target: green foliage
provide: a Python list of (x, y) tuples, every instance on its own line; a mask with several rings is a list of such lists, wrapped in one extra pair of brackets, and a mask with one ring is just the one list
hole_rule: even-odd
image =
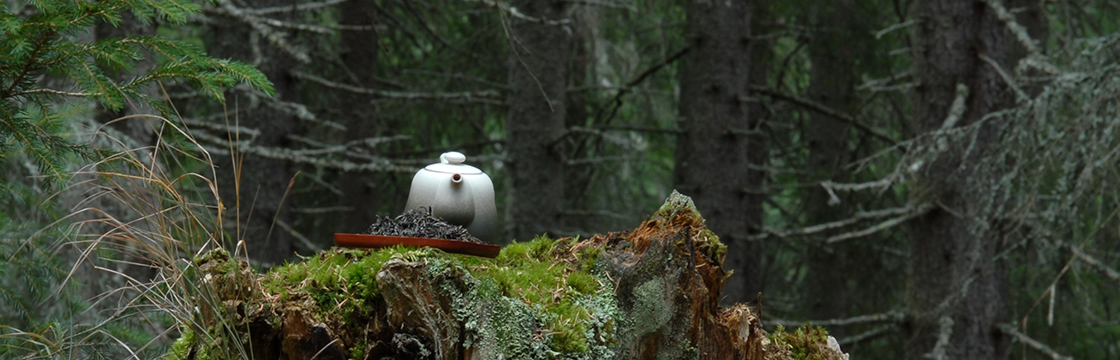
[[(264, 75), (252, 67), (238, 62), (211, 58), (191, 44), (157, 37), (133, 37), (83, 41), (80, 36), (97, 23), (119, 24), (122, 12), (129, 11), (141, 22), (150, 22), (158, 19), (180, 24), (200, 9), (194, 2), (180, 0), (170, 0), (73, 2), (49, 0), (9, 3), (0, 16), (0, 78), (0, 161), (15, 152), (25, 152), (50, 179), (65, 178), (64, 155), (89, 155), (87, 150), (67, 138), (64, 126), (72, 112), (58, 109), (54, 104), (65, 98), (92, 100), (111, 110), (122, 109), (130, 100), (143, 103), (170, 114), (163, 101), (146, 96), (143, 89), (161, 81), (182, 81), (214, 99), (223, 100), (222, 90), (242, 82), (267, 94), (272, 94), (272, 87)], [(124, 81), (114, 81), (110, 74), (128, 71), (147, 56), (158, 58), (154, 69)]]

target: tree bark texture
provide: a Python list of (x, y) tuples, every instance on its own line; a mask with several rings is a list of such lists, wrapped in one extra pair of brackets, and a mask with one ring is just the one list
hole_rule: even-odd
[[(273, 226), (274, 220), (292, 224), (290, 206), (281, 206), (295, 171), (287, 161), (240, 155), (236, 162), (228, 158), (215, 156), (222, 201), (229, 215), (240, 214), (237, 219), (226, 219), (226, 230), (232, 233), (236, 228), (234, 220), (241, 225), (235, 241), (244, 239), (253, 258), (266, 264), (277, 264), (292, 255), (292, 236), (279, 226)], [(297, 61), (287, 54), (271, 45), (264, 36), (253, 36), (250, 26), (233, 18), (214, 22), (211, 30), (214, 34), (208, 49), (215, 57), (232, 59), (255, 65), (273, 83), (277, 100), (290, 101), (297, 97), (295, 84), (288, 72), (297, 65)], [(260, 147), (284, 147), (290, 141), (285, 137), (295, 131), (298, 121), (292, 114), (269, 105), (265, 99), (241, 92), (231, 91), (226, 94), (226, 104), (231, 126), (236, 121), (242, 126), (259, 130), (260, 134), (252, 139), (249, 146)], [(250, 0), (244, 5), (257, 8), (287, 5), (292, 3), (278, 0)], [(291, 13), (277, 13), (269, 16), (282, 20), (291, 17)], [(247, 140), (243, 134), (241, 140)]]
[[(510, 89), (508, 100), (509, 108), (506, 123), (506, 140), (508, 173), (506, 239), (531, 240), (535, 235), (557, 230), (561, 225), (560, 213), (564, 205), (564, 165), (560, 149), (555, 148), (565, 133), (567, 62), (571, 49), (571, 34), (562, 26), (512, 18), (509, 35), (508, 82)], [(571, 2), (559, 0), (517, 0), (510, 4), (522, 13), (538, 19), (553, 21), (568, 18)]]
[(676, 151), (675, 188), (693, 195), (698, 207), (712, 223), (712, 229), (729, 247), (726, 266), (736, 272), (725, 288), (726, 301), (736, 302), (754, 298), (761, 289), (761, 278), (758, 265), (761, 258), (761, 243), (747, 241), (747, 235), (761, 228), (763, 198), (756, 190), (761, 189), (763, 173), (751, 169), (751, 165), (759, 165), (764, 156), (762, 139), (755, 135), (758, 127), (749, 110), (750, 106), (745, 100), (749, 85), (753, 43), (750, 39), (750, 25), (751, 3), (747, 1), (717, 2), (689, 1), (686, 8), (687, 24), (686, 37), (690, 51), (684, 57), (680, 76), (680, 132)]
[[(985, 154), (998, 135), (997, 121), (987, 121), (977, 127), (974, 139), (951, 143), (930, 163), (919, 170), (912, 197), (924, 201), (934, 201), (939, 207), (911, 222), (909, 307), (913, 312), (906, 352), (909, 359), (941, 358), (964, 359), (1001, 359), (1007, 357), (1009, 340), (996, 326), (1008, 320), (1006, 263), (996, 257), (1004, 247), (1004, 235), (998, 226), (982, 221), (978, 194), (970, 190), (986, 188), (983, 184), (998, 181), (998, 174), (975, 173), (970, 165)], [(965, 110), (956, 123), (957, 127), (972, 125), (985, 115), (1013, 104), (1014, 96), (992, 65), (981, 60), (981, 56), (989, 57), (1005, 70), (1013, 69), (1024, 51), (991, 8), (981, 1), (938, 0), (915, 3), (916, 21), (912, 41), (915, 80), (914, 127), (919, 134), (942, 130), (962, 86), (967, 87)], [(1037, 8), (1037, 3), (1023, 0), (1021, 4), (1007, 4), (1007, 9), (1022, 5)]]

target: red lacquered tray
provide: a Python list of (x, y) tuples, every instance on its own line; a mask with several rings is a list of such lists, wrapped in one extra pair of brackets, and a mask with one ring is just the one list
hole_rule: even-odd
[(399, 245), (421, 247), (433, 247), (447, 252), (493, 258), (500, 253), (501, 247), (496, 245), (463, 241), (440, 239), (377, 235), (335, 233), (335, 242), (337, 246), (356, 248), (378, 248)]

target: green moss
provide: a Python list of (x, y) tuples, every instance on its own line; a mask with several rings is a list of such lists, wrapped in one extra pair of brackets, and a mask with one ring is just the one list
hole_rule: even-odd
[[(333, 249), (297, 262), (275, 267), (260, 277), (260, 288), (267, 294), (261, 299), (280, 310), (293, 303), (316, 312), (312, 315), (334, 326), (347, 326), (375, 321), (375, 310), (385, 302), (377, 282), (377, 275), (385, 263), (393, 259), (425, 263), (427, 274), (443, 298), (452, 300), (456, 318), (464, 324), (465, 346), (488, 349), (489, 353), (507, 358), (547, 358), (592, 359), (613, 357), (612, 345), (617, 343), (615, 332), (619, 312), (611, 283), (594, 269), (602, 248), (585, 243), (574, 249), (575, 239), (552, 239), (542, 236), (529, 242), (510, 244), (494, 259), (452, 254), (429, 248), (421, 249), (394, 247), (371, 250)], [(343, 330), (351, 358), (363, 358), (373, 345), (362, 340), (363, 329)], [(194, 334), (185, 333), (167, 358), (176, 360), (185, 358), (195, 340)], [(196, 264), (228, 260), (230, 256), (224, 252), (212, 252), (196, 259)], [(236, 269), (238, 262), (225, 261)]]
[[(430, 251), (412, 249), (398, 246), (375, 250), (335, 249), (304, 259), (300, 262), (287, 264), (273, 269), (261, 279), (262, 287), (272, 293), (279, 294), (282, 300), (290, 300), (297, 296), (308, 296), (323, 311), (337, 312), (344, 315), (368, 311), (370, 302), (378, 300), (381, 290), (377, 287), (376, 276), (384, 263), (393, 258), (418, 258), (432, 255)], [(348, 316), (344, 316), (344, 320), (351, 320)]]
[(197, 360), (208, 360), (214, 358), (204, 345), (198, 343), (195, 332), (188, 327), (180, 326), (181, 333), (180, 338), (173, 342), (167, 353), (163, 358), (165, 360), (186, 360), (190, 359)]
[(194, 346), (194, 333), (188, 328), (184, 328), (180, 338), (173, 342), (164, 359), (169, 360), (179, 360), (186, 359), (189, 355), (191, 347)]
[(594, 312), (586, 307), (587, 299), (603, 291), (612, 291), (605, 287), (606, 282), (599, 280), (589, 270), (594, 266), (585, 264), (586, 259), (594, 260), (597, 250), (593, 250), (595, 255), (562, 260), (566, 257), (570, 240), (553, 240), (542, 235), (527, 243), (514, 243), (505, 247), (489, 266), (476, 266), (471, 271), (472, 276), (487, 281), (493, 281), (501, 296), (519, 300), (541, 313), (548, 336), (551, 340), (551, 349), (560, 353), (583, 352), (588, 350), (589, 333), (593, 333), (587, 325)]
[(711, 259), (717, 260), (723, 258), (727, 252), (727, 246), (721, 242), (716, 234), (704, 227), (699, 234), (700, 241), (697, 244), (698, 249), (703, 252)]
[(820, 326), (814, 327), (807, 323), (803, 326), (798, 328), (793, 332), (787, 332), (780, 324), (777, 328), (770, 336), (770, 341), (780, 348), (784, 347), (790, 350), (790, 353), (794, 360), (826, 360), (831, 358), (831, 354), (824, 351), (827, 347), (828, 339), (828, 332)]

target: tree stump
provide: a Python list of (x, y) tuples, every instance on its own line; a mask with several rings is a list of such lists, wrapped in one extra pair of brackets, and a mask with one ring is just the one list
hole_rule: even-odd
[(718, 301), (723, 285), (731, 274), (722, 268), (726, 248), (708, 228), (688, 197), (675, 192), (657, 212), (633, 230), (597, 235), (586, 240), (544, 238), (507, 246), (495, 260), (451, 254), (432, 249), (387, 248), (376, 250), (333, 249), (258, 276), (247, 271), (247, 266), (223, 254), (209, 254), (196, 261), (203, 277), (197, 326), (186, 327), (169, 354), (172, 359), (198, 358), (199, 353), (214, 358), (251, 356), (262, 359), (748, 359), (847, 358), (822, 329), (771, 336), (762, 327), (760, 319), (746, 303), (720, 309)]

